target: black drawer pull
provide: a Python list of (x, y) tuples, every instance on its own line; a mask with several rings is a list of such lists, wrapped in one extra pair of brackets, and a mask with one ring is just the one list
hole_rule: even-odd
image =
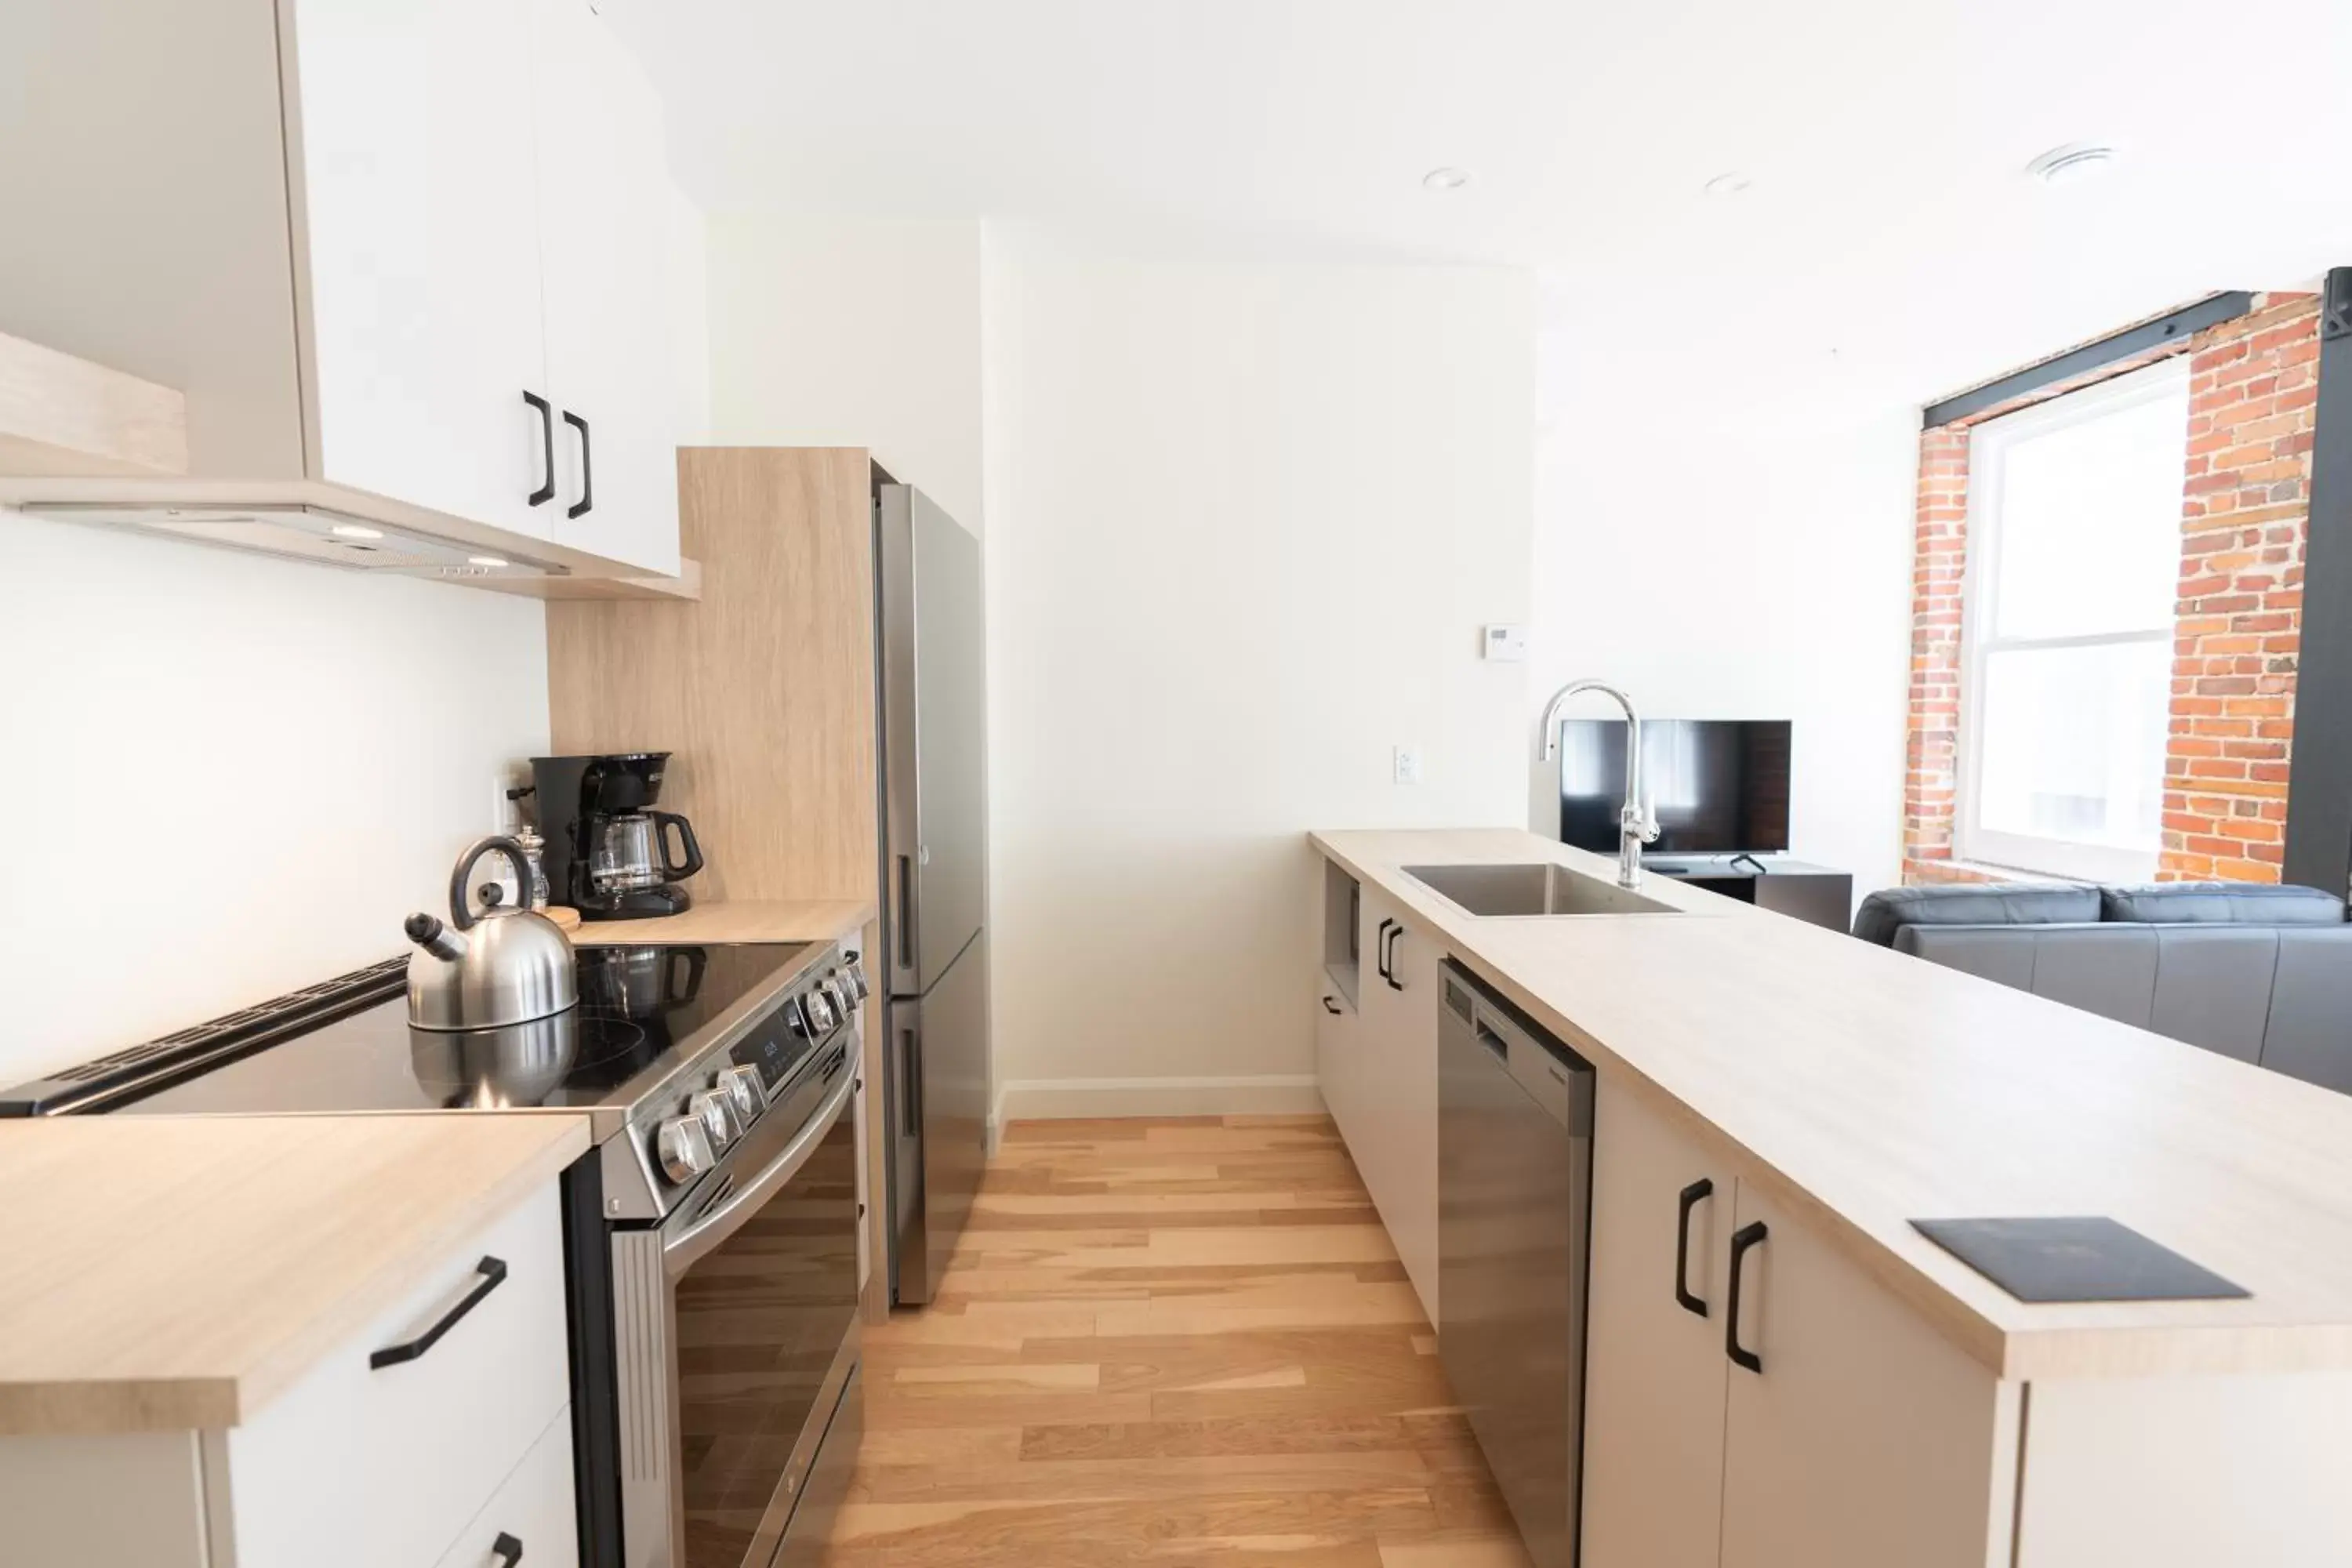
[(591, 433), (588, 422), (575, 412), (566, 410), (562, 416), (564, 422), (578, 429), (580, 439), (582, 488), (580, 500), (567, 509), (566, 517), (576, 521), (593, 509), (593, 462)]
[(523, 1558), (523, 1547), (519, 1539), (509, 1533), (501, 1531), (495, 1539), (491, 1548), (491, 1555), (496, 1558), (507, 1568), (514, 1568)]
[(1739, 1342), (1740, 1300), (1746, 1253), (1769, 1239), (1768, 1226), (1759, 1220), (1736, 1232), (1730, 1242), (1730, 1268), (1726, 1336), (1726, 1352), (1733, 1363), (1759, 1375), (1764, 1371), (1760, 1355), (1743, 1347)]
[(508, 1278), (508, 1265), (498, 1258), (485, 1256), (476, 1267), (479, 1280), (451, 1310), (417, 1339), (376, 1350), (370, 1354), (370, 1364), (372, 1371), (415, 1360), (424, 1355), (453, 1327)]
[(524, 401), (539, 413), (542, 428), (542, 445), (545, 481), (540, 488), (530, 492), (527, 498), (530, 506), (536, 507), (552, 499), (556, 491), (555, 461), (551, 404), (543, 397), (525, 388), (522, 394)]
[(1393, 920), (1384, 919), (1380, 923), (1376, 935), (1376, 971), (1384, 981), (1391, 978), (1388, 967), (1388, 948), (1387, 938), (1390, 928), (1397, 923)]
[(1397, 976), (1395, 971), (1395, 949), (1397, 943), (1407, 932), (1400, 921), (1389, 934), (1382, 973), (1387, 983), (1392, 990), (1401, 992), (1406, 989)]
[(1327, 995), (1321, 998), (1322, 1005), (1326, 1011), (1332, 1016), (1341, 1016), (1342, 1010), (1337, 1004), (1334, 999)]
[(1708, 1315), (1708, 1304), (1688, 1289), (1687, 1266), (1692, 1213), (1697, 1204), (1711, 1197), (1714, 1190), (1711, 1179), (1701, 1178), (1682, 1189), (1679, 1194), (1674, 1294), (1678, 1304), (1687, 1310), (1703, 1318)]

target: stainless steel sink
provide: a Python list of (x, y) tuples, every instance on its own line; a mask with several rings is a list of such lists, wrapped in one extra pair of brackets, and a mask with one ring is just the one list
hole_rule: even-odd
[(1675, 907), (1550, 862), (1404, 867), (1404, 872), (1475, 917), (1574, 916), (1681, 913)]

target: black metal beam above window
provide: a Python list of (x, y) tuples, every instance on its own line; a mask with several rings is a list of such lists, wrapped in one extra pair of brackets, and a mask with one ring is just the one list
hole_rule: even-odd
[(2319, 377), (2309, 510), (2284, 871), (2285, 880), (2343, 894), (2352, 888), (2352, 266), (2331, 269), (2323, 291)]
[(2209, 327), (2245, 315), (2252, 309), (2254, 295), (2247, 290), (2216, 294), (2168, 314), (2038, 363), (1990, 383), (1926, 407), (1923, 426), (1932, 428), (1952, 423), (1997, 405), (2188, 337)]

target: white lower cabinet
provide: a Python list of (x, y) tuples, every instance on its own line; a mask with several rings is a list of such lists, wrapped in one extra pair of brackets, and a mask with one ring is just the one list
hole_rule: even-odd
[(1327, 1108), (1351, 1151), (1369, 1136), (1366, 1108), (1370, 1090), (1364, 1026), (1354, 1002), (1320, 970), (1317, 975), (1316, 1060), (1318, 1089)]
[(0, 1437), (0, 1563), (24, 1568), (506, 1568), (518, 1545), (535, 1568), (566, 1568), (577, 1561), (564, 1262), (558, 1194), (552, 1183), (450, 1251), (406, 1296), (363, 1328), (320, 1353), (304, 1374), (241, 1425), (225, 1430)]
[(1960, 1351), (1806, 1223), (1736, 1175), (1632, 1091), (1604, 1079), (1596, 1115), (1593, 1242), (1588, 1359), (1583, 1563), (1602, 1568), (2007, 1568), (2015, 1495), (2018, 1392)]
[[(1602, 1080), (1595, 1110), (1580, 1564), (1585, 1568), (1714, 1568), (1720, 1558), (1726, 1391), (1730, 1364), (1722, 1352), (1727, 1255), (1737, 1183), (1729, 1168), (1671, 1128), (1647, 1102)], [(1678, 1271), (1676, 1241), (1687, 1234)]]
[(571, 1568), (578, 1560), (571, 1412), (568, 1405), (561, 1410), (490, 1500), (466, 1527), (436, 1568), (513, 1568), (526, 1560), (536, 1568)]
[[(551, 1186), (446, 1260), (430, 1279), (354, 1339), (328, 1352), (299, 1383), (226, 1436), (226, 1484), (237, 1568), (315, 1568), (322, 1541), (339, 1542), (335, 1559), (346, 1568), (407, 1568), (436, 1561), (568, 1401), (569, 1383), (563, 1265), (557, 1197)], [(414, 1359), (373, 1366), (389, 1349), (431, 1341)], [(503, 1277), (484, 1291), (492, 1260), (504, 1266)]]
[(1427, 931), (1401, 908), (1367, 886), (1361, 899), (1363, 966), (1360, 971), (1361, 1100), (1354, 1117), (1360, 1133), (1341, 1123), (1350, 1152), (1431, 1323), (1438, 1320), (1438, 966), (1444, 953)]

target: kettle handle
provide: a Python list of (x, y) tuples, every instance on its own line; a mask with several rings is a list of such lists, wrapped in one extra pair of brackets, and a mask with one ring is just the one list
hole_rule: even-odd
[(474, 842), (459, 858), (453, 871), (450, 886), (451, 923), (458, 931), (471, 929), (478, 921), (469, 906), (468, 889), (472, 870), (481, 857), (491, 852), (502, 853), (515, 870), (520, 889), (516, 910), (529, 910), (534, 908), (534, 895), (528, 861), (520, 845), (511, 836), (491, 835)]

